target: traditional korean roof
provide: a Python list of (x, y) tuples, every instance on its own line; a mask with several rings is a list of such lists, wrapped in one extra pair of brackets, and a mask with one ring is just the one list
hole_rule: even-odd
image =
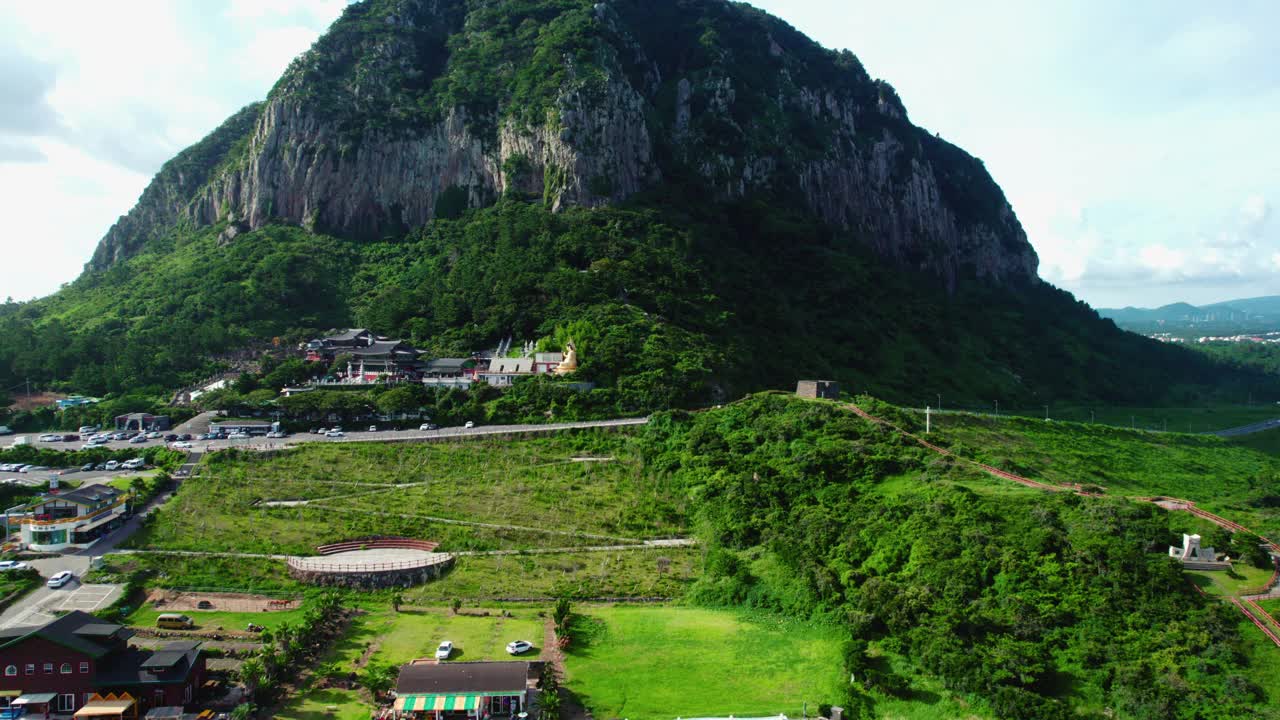
[(488, 372), (492, 374), (534, 374), (534, 358), (495, 358), (490, 361)]
[(465, 369), (469, 364), (474, 365), (474, 360), (470, 358), (437, 358), (427, 362), (425, 369), (428, 373), (460, 372)]

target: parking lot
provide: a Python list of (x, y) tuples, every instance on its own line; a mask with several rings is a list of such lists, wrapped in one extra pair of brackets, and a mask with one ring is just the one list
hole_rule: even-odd
[(53, 620), (62, 613), (78, 610), (91, 613), (114, 602), (122, 589), (116, 585), (82, 584), (76, 581), (62, 588), (54, 589), (43, 586), (22, 600), (19, 607), (13, 607), (0, 618), (0, 627), (11, 627), (37, 625)]

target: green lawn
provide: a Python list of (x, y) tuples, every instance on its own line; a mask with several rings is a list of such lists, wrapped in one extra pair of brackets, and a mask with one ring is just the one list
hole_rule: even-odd
[(125, 620), (126, 624), (142, 628), (155, 628), (157, 616), (166, 612), (177, 612), (189, 616), (195, 624), (195, 630), (228, 630), (239, 631), (244, 630), (250, 622), (270, 629), (289, 623), (299, 623), (304, 613), (302, 608), (291, 610), (263, 612), (234, 612), (195, 610), (169, 611), (154, 608), (150, 605), (144, 605), (131, 613)]
[(552, 599), (563, 596), (583, 598), (678, 598), (701, 573), (703, 552), (696, 548), (653, 548), (653, 549), (604, 552), (458, 557), (454, 566), (443, 578), (408, 590), (404, 593), (411, 603), (437, 604), (457, 598), (466, 600), (523, 599)]
[(575, 622), (575, 638), (567, 656), (567, 688), (576, 694), (596, 717), (642, 720), (670, 720), (676, 717), (786, 715), (798, 718), (807, 703), (810, 714), (815, 714), (820, 703), (838, 703), (841, 693), (840, 629), (773, 618), (749, 618), (740, 612), (668, 607), (618, 607), (584, 608)]
[[(368, 604), (366, 613), (357, 617), (341, 640), (333, 648), (323, 662), (334, 663), (342, 670), (356, 671), (362, 659), (372, 665), (382, 664), (398, 666), (417, 658), (431, 657), (441, 640), (452, 640), (455, 645), (452, 661), (501, 660), (512, 658), (505, 652), (505, 645), (512, 640), (523, 639), (532, 642), (536, 648), (520, 657), (531, 660), (538, 658), (543, 644), (543, 619), (537, 616), (538, 609), (523, 608), (509, 611), (512, 617), (503, 617), (500, 609), (488, 609), (489, 616), (455, 615), (450, 610), (439, 608), (404, 608), (397, 614), (388, 606)], [(288, 720), (309, 720), (313, 718), (367, 718), (371, 708), (356, 692), (330, 689), (309, 689), (292, 700), (276, 717)], [(338, 705), (336, 714), (327, 713), (326, 707)], [(486, 612), (482, 609), (463, 609), (464, 613)]]
[(1249, 680), (1262, 688), (1266, 694), (1271, 707), (1280, 706), (1280, 662), (1276, 662), (1280, 654), (1280, 649), (1256, 627), (1241, 615), (1238, 627), (1245, 654), (1249, 660)]
[(32, 570), (26, 571), (12, 571), (0, 573), (0, 609), (6, 607), (43, 582), (41, 578)]
[(1275, 570), (1254, 568), (1243, 563), (1236, 563), (1233, 571), (1234, 577), (1223, 571), (1187, 571), (1187, 574), (1195, 584), (1209, 594), (1228, 596), (1239, 595), (1244, 592), (1261, 588), (1272, 576)]
[[(645, 470), (633, 437), (623, 433), (581, 433), (550, 438), (422, 444), (314, 444), (272, 454), (226, 453), (210, 457), (200, 475), (185, 482), (155, 523), (133, 538), (133, 547), (302, 554), (325, 542), (377, 534), (395, 534), (438, 540), (446, 550), (512, 549), (625, 543), (644, 538), (681, 536), (687, 533), (683, 503), (668, 478)], [(516, 526), (508, 529), (436, 521), (431, 519)], [(302, 500), (307, 506), (272, 506), (266, 503)], [(611, 462), (576, 462), (579, 457), (610, 457)]]

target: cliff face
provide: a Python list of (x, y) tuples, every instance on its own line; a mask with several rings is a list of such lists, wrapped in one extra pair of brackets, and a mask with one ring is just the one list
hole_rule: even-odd
[(204, 141), (205, 172), (174, 175), (166, 165), (134, 210), (105, 236), (89, 268), (103, 268), (128, 256), (155, 234), (183, 219), (206, 225), (228, 220), (227, 241), (238, 232), (281, 221), (350, 237), (394, 235), (467, 207), (483, 206), (509, 190), (539, 196), (553, 209), (614, 203), (660, 185), (693, 186), (713, 200), (764, 193), (778, 202), (800, 203), (832, 225), (855, 232), (883, 255), (954, 281), (965, 271), (998, 282), (1036, 277), (1037, 260), (1013, 212), (979, 161), (910, 124), (893, 88), (870, 78), (851, 54), (826, 51), (778, 20), (750, 8), (711, 0), (612, 0), (593, 4), (579, 0), (368, 0), (352, 7), (310, 51), (297, 59), (261, 108), (240, 113), (214, 135), (238, 134), (239, 143)]

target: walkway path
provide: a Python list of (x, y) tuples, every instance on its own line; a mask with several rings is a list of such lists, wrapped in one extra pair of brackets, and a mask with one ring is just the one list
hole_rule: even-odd
[(1237, 437), (1262, 432), (1280, 427), (1280, 419), (1272, 419), (1243, 426), (1205, 433), (1222, 437)]
[[(649, 550), (665, 548), (684, 548), (697, 546), (697, 540), (686, 538), (645, 540), (636, 544), (617, 545), (579, 546), (544, 548), (494, 550), (486, 551), (464, 551), (448, 553), (455, 556), (466, 556), (470, 557), (601, 552)], [(113, 552), (121, 554), (172, 555), (206, 557), (222, 557), (264, 559), (287, 561), (291, 559), (310, 556), (299, 556), (283, 554), (246, 553), (238, 552), (166, 550), (134, 549), (120, 549)]]
[[(1082, 496), (1097, 496), (1097, 494), (1088, 492), (1078, 485), (1053, 485), (1036, 481), (972, 460), (958, 456), (950, 452), (865, 411), (853, 404), (845, 404), (844, 407), (868, 421), (888, 427), (941, 455), (959, 460), (978, 467), (995, 477), (1012, 481), (1026, 486), (1053, 492), (1070, 491)], [(1280, 586), (1275, 585), (1280, 571), (1269, 580), (1267, 593), (1240, 598), (1230, 597), (1230, 602), (1280, 648), (1279, 623), (1256, 604), (1254, 600), (1280, 596)], [(1233, 532), (1244, 532), (1256, 535), (1246, 527), (1199, 508), (1191, 501), (1174, 498), (1156, 497), (1152, 498), (1130, 498), (1138, 501), (1151, 502), (1170, 510), (1184, 510)], [(1273, 553), (1280, 554), (1280, 545), (1259, 535), (1262, 540), (1270, 545)], [(1193, 584), (1197, 591), (1206, 594), (1198, 587)], [(1280, 424), (1280, 420), (1270, 422)]]

